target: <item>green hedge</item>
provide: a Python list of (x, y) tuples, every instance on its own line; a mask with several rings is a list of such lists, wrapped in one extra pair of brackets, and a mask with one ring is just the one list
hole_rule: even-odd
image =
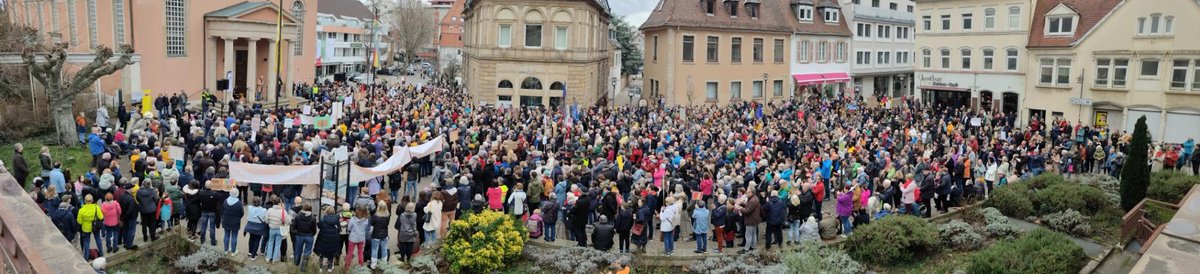
[(1035, 195), (1035, 204), (1040, 214), (1045, 215), (1064, 211), (1068, 209), (1073, 209), (1087, 215), (1095, 214), (1101, 210), (1112, 206), (1111, 201), (1105, 193), (1094, 187), (1086, 185), (1071, 183), (1053, 184), (1047, 188), (1037, 191)]
[(1022, 219), (1026, 217), (1034, 214), (1034, 205), (1030, 193), (1025, 183), (1018, 182), (995, 188), (991, 194), (990, 199), (985, 202), (985, 207), (992, 207), (997, 209), (1006, 216)]
[(997, 274), (1020, 273), (1077, 273), (1086, 263), (1087, 258), (1082, 248), (1075, 244), (1068, 238), (1062, 234), (1044, 229), (1037, 229), (1015, 240), (1007, 240), (999, 242), (977, 253), (971, 257), (971, 263), (968, 269), (969, 273)]
[(1192, 187), (1200, 182), (1200, 176), (1195, 176), (1184, 173), (1172, 171), (1158, 171), (1151, 174), (1151, 182), (1146, 197), (1174, 204), (1180, 202), (1182, 199)]
[(882, 265), (913, 262), (923, 256), (937, 251), (941, 244), (938, 230), (931, 224), (924, 219), (908, 215), (894, 215), (855, 229), (845, 243), (846, 248), (854, 259), (865, 262)]

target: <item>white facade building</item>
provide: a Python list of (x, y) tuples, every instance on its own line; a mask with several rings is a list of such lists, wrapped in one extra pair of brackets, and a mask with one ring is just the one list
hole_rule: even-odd
[(842, 3), (850, 29), (854, 34), (852, 41), (852, 71), (854, 89), (865, 97), (870, 98), (888, 97), (895, 98), (912, 95), (913, 67), (915, 56), (914, 47), (915, 35), (915, 3), (911, 0), (849, 0)]

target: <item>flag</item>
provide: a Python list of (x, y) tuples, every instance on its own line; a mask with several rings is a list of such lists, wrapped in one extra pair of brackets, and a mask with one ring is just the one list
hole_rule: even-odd
[(761, 120), (763, 117), (763, 110), (761, 105), (758, 105), (756, 109), (756, 118)]
[(373, 49), (372, 52), (372, 57), (374, 61), (373, 66), (375, 68), (380, 68), (380, 64), (378, 55), (378, 51), (377, 49)]

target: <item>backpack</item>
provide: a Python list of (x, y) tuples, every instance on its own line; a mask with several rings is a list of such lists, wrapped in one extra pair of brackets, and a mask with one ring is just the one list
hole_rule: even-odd
[(541, 237), (542, 233), (542, 224), (540, 220), (535, 220), (531, 218), (525, 222), (525, 226), (529, 234), (530, 238), (537, 238)]

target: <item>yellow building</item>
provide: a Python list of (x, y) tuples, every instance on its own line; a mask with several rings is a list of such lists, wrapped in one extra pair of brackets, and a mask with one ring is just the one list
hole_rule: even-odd
[(551, 1), (491, 0), (471, 0), (466, 2), (463, 61), (465, 86), (476, 102), (504, 106), (516, 104), (523, 106), (555, 106), (574, 103), (589, 105), (604, 98), (608, 90), (611, 61), (609, 34), (610, 15), (605, 3), (593, 0)]
[[(661, 1), (641, 28), (645, 36), (643, 95), (649, 100), (662, 99), (664, 103), (690, 105), (711, 103), (724, 104), (746, 100), (758, 100), (783, 98), (784, 80), (788, 78), (790, 54), (788, 48), (792, 31), (786, 16), (786, 0), (748, 1), (744, 3), (732, 1), (701, 0), (698, 4), (693, 1)], [(774, 79), (777, 86), (763, 83)], [(775, 87), (779, 91), (767, 91)]]
[(1200, 33), (1188, 27), (1200, 26), (1200, 2), (1193, 0), (1044, 0), (1037, 3), (1029, 37), (1029, 78), (1026, 85), (1031, 98), (1026, 105), (1031, 115), (1053, 118), (1057, 116), (1072, 122), (1080, 121), (1084, 124), (1106, 127), (1118, 131), (1132, 131), (1138, 118), (1145, 116), (1153, 140), (1180, 143), (1191, 137), (1200, 137)]

